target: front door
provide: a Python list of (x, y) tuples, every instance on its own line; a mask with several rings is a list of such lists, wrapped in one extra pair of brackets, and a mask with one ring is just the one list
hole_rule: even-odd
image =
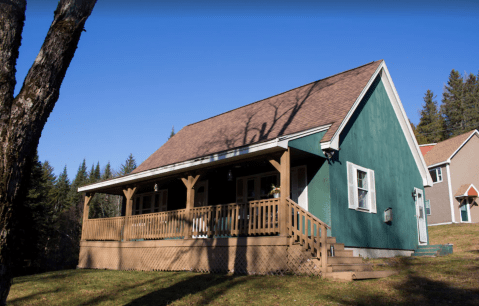
[(460, 208), (461, 214), (461, 222), (469, 222), (469, 213), (468, 209), (469, 207), (468, 202), (470, 201), (466, 200), (465, 200)]
[(308, 205), (307, 184), (307, 179), (306, 166), (300, 166), (298, 167), (291, 168), (291, 199), (307, 211), (309, 209)]
[(424, 244), (427, 243), (427, 235), (426, 220), (424, 203), (424, 199), (423, 190), (419, 189), (415, 189), (416, 191), (416, 210), (418, 226), (419, 238), (419, 242)]

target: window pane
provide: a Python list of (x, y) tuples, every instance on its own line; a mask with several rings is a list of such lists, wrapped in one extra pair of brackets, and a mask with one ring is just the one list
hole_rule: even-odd
[(255, 195), (255, 188), (254, 179), (251, 179), (247, 181), (247, 196), (248, 200), (250, 200), (254, 199)]
[(368, 189), (367, 185), (367, 181), (366, 172), (360, 171), (362, 170), (358, 170), (357, 172), (358, 182), (358, 188), (366, 189), (366, 190)]
[(438, 181), (442, 181), (442, 170), (441, 168), (437, 168), (437, 171)]
[(236, 191), (236, 195), (238, 199), (238, 197), (242, 198), (243, 196), (243, 179), (238, 179), (237, 182)]
[(159, 194), (156, 194), (155, 197), (154, 212), (159, 212), (160, 210), (160, 201)]
[(367, 191), (358, 189), (358, 204), (359, 208), (367, 208)]
[(143, 199), (142, 213), (150, 213), (151, 209), (151, 196), (144, 196)]
[(431, 170), (429, 171), (433, 182), (435, 183), (437, 182), (437, 178), (436, 169)]

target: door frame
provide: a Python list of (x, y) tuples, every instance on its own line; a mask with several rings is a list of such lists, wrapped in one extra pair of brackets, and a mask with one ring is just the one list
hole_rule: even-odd
[[(415, 188), (416, 197), (415, 199), (416, 217), (417, 223), (416, 221), (417, 226), (418, 240), (419, 245), (427, 245), (428, 243), (427, 227), (427, 223), (426, 219), (427, 217), (425, 209), (425, 202), (424, 193), (423, 189)], [(425, 227), (425, 242), (421, 242), (420, 238), (420, 234), (421, 228), (420, 223), (419, 194), (421, 194), (424, 219), (425, 224), (424, 229)]]

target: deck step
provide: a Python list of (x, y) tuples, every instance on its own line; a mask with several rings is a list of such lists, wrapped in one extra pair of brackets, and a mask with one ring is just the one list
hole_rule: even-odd
[(357, 264), (329, 264), (328, 262), (328, 266), (332, 268), (332, 272), (346, 272), (344, 271), (355, 272), (370, 271), (372, 270), (372, 266), (368, 264), (361, 263)]
[(373, 279), (387, 277), (394, 275), (398, 273), (397, 271), (367, 271), (359, 272), (345, 271), (343, 272), (334, 272), (326, 273), (324, 277), (330, 279), (335, 279), (349, 281), (365, 279)]
[(337, 251), (343, 251), (344, 249), (344, 244), (340, 243), (329, 244), (328, 242), (327, 246), (328, 252), (331, 248), (331, 244), (332, 245), (334, 246), (334, 250)]
[(327, 260), (329, 264), (361, 264), (363, 263), (363, 259), (359, 257), (349, 257), (337, 256), (337, 255), (334, 257), (329, 257), (329, 255)]

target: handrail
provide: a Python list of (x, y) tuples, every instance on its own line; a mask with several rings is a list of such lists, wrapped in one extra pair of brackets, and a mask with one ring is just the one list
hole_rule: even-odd
[(280, 198), (251, 201), (246, 203), (238, 203), (197, 207), (190, 209), (188, 213), (186, 209), (121, 217), (97, 219), (86, 219), (83, 231), (82, 240), (111, 240), (122, 241), (145, 239), (187, 238), (218, 237), (225, 237), (245, 235), (264, 235), (279, 234), (279, 214)]
[(288, 233), (292, 238), (293, 242), (298, 242), (302, 246), (304, 250), (311, 250), (312, 254), (321, 260), (321, 268), (324, 274), (327, 272), (327, 229), (332, 228), (318, 218), (305, 210), (291, 199), (287, 198), (286, 200), (286, 204), (288, 208), (288, 212), (291, 212), (291, 216), (288, 220)]

